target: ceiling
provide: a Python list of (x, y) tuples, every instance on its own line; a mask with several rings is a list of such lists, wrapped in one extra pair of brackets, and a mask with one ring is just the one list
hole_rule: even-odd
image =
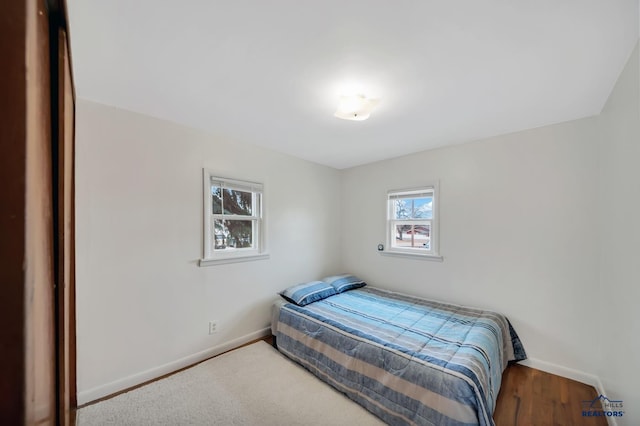
[[(68, 0), (76, 96), (176, 122), (234, 141), (255, 144), (340, 169), (415, 152), (599, 114), (638, 39), (638, 0), (348, 0), (301, 1), (297, 0), (182, 0)], [(340, 94), (359, 94), (380, 98), (380, 102), (367, 121), (347, 121), (333, 117)]]

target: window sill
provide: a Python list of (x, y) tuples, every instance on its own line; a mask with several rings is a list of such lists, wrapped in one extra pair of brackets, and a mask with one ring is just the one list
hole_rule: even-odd
[(402, 257), (410, 259), (414, 259), (432, 261), (443, 262), (444, 258), (440, 255), (426, 254), (422, 254), (402, 252), (388, 251), (380, 251), (380, 255), (395, 257)]
[(268, 259), (270, 258), (270, 254), (266, 253), (250, 255), (245, 256), (229, 257), (224, 257), (212, 259), (199, 259), (199, 265), (201, 267), (212, 266), (224, 264), (237, 263)]

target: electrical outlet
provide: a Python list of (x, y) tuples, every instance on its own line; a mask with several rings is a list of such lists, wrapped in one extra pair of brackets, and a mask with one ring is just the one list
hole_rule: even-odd
[(209, 334), (213, 334), (213, 333), (217, 332), (217, 328), (218, 324), (217, 321), (210, 321), (209, 324)]

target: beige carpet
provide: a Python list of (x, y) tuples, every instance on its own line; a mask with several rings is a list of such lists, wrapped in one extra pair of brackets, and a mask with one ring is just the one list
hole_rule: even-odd
[(105, 401), (79, 409), (76, 423), (81, 426), (98, 425), (324, 425), (380, 425), (385, 424), (364, 409), (279, 353), (266, 342), (261, 341), (204, 362), (184, 371)]

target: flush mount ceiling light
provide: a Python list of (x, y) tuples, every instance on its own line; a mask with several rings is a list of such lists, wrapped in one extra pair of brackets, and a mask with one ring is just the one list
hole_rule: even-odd
[(334, 116), (342, 119), (360, 121), (365, 120), (369, 117), (371, 112), (378, 103), (380, 99), (373, 99), (367, 98), (363, 95), (353, 95), (351, 96), (341, 96), (339, 100), (339, 104)]

